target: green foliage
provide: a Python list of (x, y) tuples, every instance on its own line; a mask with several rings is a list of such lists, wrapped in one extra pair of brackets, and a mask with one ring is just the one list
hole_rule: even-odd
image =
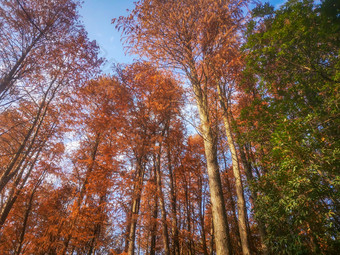
[(261, 171), (254, 186), (258, 193), (256, 216), (263, 219), (267, 226), (267, 243), (275, 254), (335, 254), (340, 242), (339, 235), (340, 226), (339, 189), (339, 144), (339, 84), (340, 80), (339, 41), (340, 24), (338, 15), (333, 11), (339, 9), (337, 1), (329, 0), (316, 4), (309, 0), (291, 0), (273, 13), (268, 5), (258, 7), (254, 13), (256, 16), (250, 24), (247, 34), (248, 43), (243, 47), (247, 55), (247, 66), (245, 73), (248, 81), (253, 81), (252, 91), (256, 91), (252, 105), (243, 109), (242, 117), (249, 132), (244, 139), (253, 141), (257, 156), (254, 162)]

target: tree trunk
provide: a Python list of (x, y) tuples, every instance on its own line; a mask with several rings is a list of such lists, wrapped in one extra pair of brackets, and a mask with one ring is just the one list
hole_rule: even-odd
[[(47, 113), (48, 107), (55, 95), (58, 85), (53, 89), (52, 94), (48, 100), (47, 99), (48, 95), (54, 84), (57, 78), (57, 76), (52, 79), (39, 107), (36, 115), (31, 126), (30, 127), (23, 141), (20, 145), (17, 151), (4, 172), (2, 174), (0, 178), (0, 193), (4, 189), (7, 184), (16, 173), (16, 170), (20, 169), (20, 164), (27, 158), (27, 155), (30, 151), (35, 141), (35, 140), (39, 133), (40, 128), (42, 124)], [(23, 152), (24, 156), (21, 161), (18, 162)], [(28, 144), (28, 147), (25, 153), (24, 150)], [(19, 168), (15, 168), (18, 164)]]
[(217, 148), (211, 128), (209, 122), (207, 114), (202, 109), (200, 114), (202, 119), (204, 141), (205, 153), (207, 161), (207, 166), (209, 181), (209, 185), (211, 194), (212, 212), (215, 235), (216, 251), (217, 255), (227, 255), (231, 254), (231, 244), (229, 234), (229, 228), (226, 215), (226, 212), (221, 183), (219, 168), (217, 160)]
[[(251, 162), (251, 151), (249, 154), (249, 150), (247, 146), (248, 145), (241, 145), (239, 144), (240, 157), (245, 170), (246, 176), (248, 183), (252, 182), (254, 178), (252, 170), (253, 170)], [(256, 217), (256, 215), (255, 214), (255, 219), (258, 225), (259, 232), (261, 243), (261, 250), (263, 255), (265, 255), (269, 254), (268, 248), (266, 244), (265, 245), (266, 230), (265, 225), (260, 218)], [(256, 205), (257, 195), (256, 191), (253, 190), (251, 185), (249, 185), (250, 193), (250, 201), (253, 206), (255, 213), (256, 211)], [(237, 137), (241, 137), (241, 135), (238, 129), (236, 128)], [(258, 176), (260, 176), (259, 172), (255, 167), (255, 170)], [(231, 113), (231, 118), (234, 122), (233, 116)]]
[(229, 115), (228, 110), (227, 102), (224, 95), (222, 94), (222, 90), (219, 84), (218, 86), (217, 84), (220, 104), (223, 112), (223, 118), (226, 134), (231, 155), (232, 159), (232, 166), (235, 179), (236, 192), (237, 198), (238, 216), (238, 222), (241, 240), (242, 249), (243, 255), (249, 255), (251, 254), (249, 242), (249, 237), (247, 231), (247, 214), (243, 188), (240, 171), (238, 158), (234, 141), (232, 134)]
[[(236, 227), (236, 239), (238, 247), (237, 247), (238, 249), (241, 248), (241, 240), (238, 223), (237, 215), (235, 205), (235, 201), (232, 194), (232, 188), (229, 180), (227, 176), (225, 179), (225, 180), (227, 191), (228, 194), (230, 199), (230, 203), (231, 207), (233, 220)], [(222, 152), (225, 170), (227, 174), (228, 167), (227, 166), (227, 161), (224, 148)]]
[[(190, 235), (191, 236), (188, 241), (188, 255), (193, 255), (192, 244), (192, 237), (193, 235), (191, 227), (191, 217), (190, 202), (189, 198), (188, 189), (190, 186), (190, 185), (186, 180), (185, 183), (185, 201), (186, 213), (187, 227), (187, 231)], [(188, 177), (189, 181), (190, 181), (190, 176), (189, 179)]]
[(16, 76), (24, 66), (24, 62), (27, 56), (33, 48), (39, 41), (44, 35), (48, 30), (52, 24), (45, 27), (44, 30), (39, 30), (39, 33), (37, 37), (33, 39), (31, 43), (22, 53), (22, 54), (19, 59), (17, 59), (16, 63), (12, 66), (10, 71), (0, 80), (0, 100), (5, 95), (3, 95), (10, 87), (13, 83), (13, 82), (19, 78)]
[(166, 218), (166, 211), (165, 206), (164, 197), (162, 189), (162, 184), (160, 167), (161, 161), (160, 162), (161, 152), (161, 145), (157, 156), (156, 165), (156, 167), (157, 189), (159, 198), (159, 204), (161, 211), (161, 216), (163, 227), (162, 233), (164, 249), (164, 254), (166, 255), (170, 255), (170, 248), (169, 243), (168, 228)]
[[(20, 179), (21, 176), (18, 176), (18, 177), (13, 185), (12, 191), (10, 192), (11, 194), (8, 198), (6, 203), (4, 207), (2, 209), (1, 207), (0, 224), (0, 231), (3, 226), (14, 204), (19, 196), (25, 185), (27, 180), (35, 165), (44, 146), (42, 145), (39, 149), (25, 176), (20, 186), (21, 187), (16, 187), (19, 185)], [(23, 174), (23, 169), (21, 174)]]
[(27, 208), (25, 212), (23, 223), (23, 225), (19, 239), (19, 244), (18, 242), (17, 248), (15, 253), (16, 255), (20, 255), (22, 248), (23, 243), (25, 234), (26, 232), (27, 224), (30, 212), (31, 212), (33, 199), (35, 193), (42, 180), (42, 179), (43, 178), (39, 179), (37, 183), (33, 189), (31, 193)]
[[(255, 216), (255, 220), (257, 221), (261, 243), (261, 249), (263, 254), (265, 255), (269, 254), (267, 244), (266, 246), (265, 241), (266, 231), (265, 226), (261, 219)], [(251, 164), (249, 160), (248, 161), (246, 155), (244, 152), (241, 147), (240, 152), (241, 159), (245, 168), (246, 176), (249, 183), (253, 180), (253, 176)], [(251, 194), (250, 198), (251, 202), (253, 205), (254, 210), (256, 213), (256, 207), (257, 193), (250, 188)]]
[[(97, 240), (99, 237), (101, 233), (102, 226), (104, 222), (104, 220), (102, 216), (101, 215), (100, 221), (95, 224), (93, 233), (93, 237), (92, 237), (89, 245), (89, 249), (87, 255), (90, 255), (95, 254), (96, 249), (95, 248)], [(97, 214), (102, 214), (103, 208), (103, 206), (106, 201), (106, 195), (102, 195), (100, 198), (99, 203), (97, 209)], [(70, 253), (73, 254), (73, 253), (74, 252)]]
[(204, 221), (205, 213), (205, 206), (203, 188), (203, 182), (202, 178), (200, 178), (199, 183), (200, 190), (199, 192), (200, 194), (199, 199), (200, 197), (199, 204), (200, 219), (201, 229), (202, 230), (201, 234), (203, 249), (203, 251), (204, 255), (208, 255), (208, 251), (207, 246), (206, 239), (205, 220)]
[(145, 170), (143, 165), (142, 164), (141, 159), (137, 159), (137, 167), (136, 184), (134, 190), (132, 201), (131, 215), (130, 222), (129, 234), (128, 251), (128, 255), (134, 255), (135, 246), (136, 232), (136, 228), (138, 217), (140, 205), (141, 195), (143, 186), (144, 178), (144, 172)]
[(168, 167), (169, 171), (170, 187), (170, 199), (172, 215), (171, 220), (173, 237), (172, 238), (172, 247), (173, 249), (172, 254), (177, 255), (179, 255), (179, 236), (177, 224), (177, 216), (176, 197), (175, 190), (174, 186), (176, 181), (175, 182), (175, 177), (173, 173), (171, 155), (169, 145), (167, 149)]
[(71, 225), (69, 228), (69, 233), (67, 237), (65, 238), (63, 250), (62, 250), (61, 254), (66, 254), (73, 234), (73, 230), (77, 223), (78, 219), (82, 206), (83, 201), (86, 191), (88, 183), (88, 179), (89, 179), (92, 172), (93, 172), (94, 166), (95, 161), (97, 156), (98, 148), (100, 142), (100, 138), (101, 134), (99, 132), (96, 137), (93, 150), (91, 154), (91, 161), (89, 166), (86, 172), (84, 181), (80, 189), (79, 196), (76, 202), (77, 203), (77, 207), (76, 207), (78, 211), (76, 214), (75, 218), (72, 220)]
[[(150, 255), (155, 255), (156, 241), (157, 222), (158, 210), (158, 198), (157, 193), (154, 198), (154, 207), (152, 219), (153, 219), (151, 231), (151, 238), (150, 251)], [(155, 186), (157, 186), (157, 184), (156, 173), (153, 174), (155, 174), (154, 178)], [(156, 168), (155, 171), (156, 172)]]
[(210, 255), (214, 255), (214, 228), (212, 223), (210, 233), (211, 237), (210, 242)]
[(202, 134), (204, 141), (204, 146), (207, 163), (207, 167), (211, 199), (213, 222), (215, 234), (216, 254), (219, 255), (227, 255), (232, 254), (231, 240), (229, 234), (229, 228), (227, 219), (225, 206), (220, 175), (217, 157), (217, 142), (210, 123), (209, 114), (209, 110), (206, 93), (202, 89), (197, 77), (192, 75), (192, 83), (195, 95), (202, 127)]

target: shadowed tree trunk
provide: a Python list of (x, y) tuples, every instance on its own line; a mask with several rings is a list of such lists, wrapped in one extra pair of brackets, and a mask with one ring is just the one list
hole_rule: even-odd
[(205, 220), (204, 221), (205, 213), (205, 204), (204, 197), (203, 182), (202, 177), (200, 177), (199, 182), (199, 199), (200, 197), (199, 204), (199, 213), (201, 228), (201, 236), (202, 240), (203, 250), (204, 255), (208, 255), (208, 250), (206, 241), (206, 237)]
[(176, 182), (175, 177), (173, 172), (171, 156), (170, 149), (168, 145), (167, 150), (168, 166), (170, 182), (170, 199), (172, 215), (171, 220), (173, 237), (172, 238), (172, 245), (173, 251), (172, 251), (174, 255), (179, 255), (180, 248), (179, 245), (179, 235), (178, 230), (177, 215), (176, 196), (175, 192), (175, 188), (174, 186)]
[(156, 156), (156, 172), (157, 184), (157, 188), (159, 199), (158, 198), (160, 209), (161, 209), (162, 229), (162, 234), (164, 249), (164, 254), (169, 255), (170, 255), (170, 248), (169, 243), (168, 228), (166, 218), (167, 217), (166, 212), (165, 206), (164, 195), (162, 189), (162, 181), (160, 168), (161, 166), (161, 147), (163, 146), (160, 146), (158, 154)]
[[(150, 255), (155, 255), (156, 249), (155, 251), (156, 245), (156, 238), (157, 226), (158, 208), (158, 196), (157, 193), (154, 197), (154, 207), (152, 216), (153, 222), (152, 220), (151, 236), (150, 251)], [(154, 182), (156, 187), (157, 187), (156, 168), (154, 168)]]
[(140, 202), (142, 193), (143, 185), (144, 180), (145, 166), (144, 166), (141, 158), (137, 159), (137, 167), (136, 172), (135, 185), (133, 193), (131, 209), (131, 214), (129, 226), (129, 230), (128, 247), (127, 251), (128, 255), (134, 255), (135, 245), (136, 233), (136, 229), (138, 217), (140, 206)]
[(32, 208), (33, 199), (36, 191), (38, 187), (41, 183), (43, 179), (43, 177), (41, 177), (35, 185), (31, 193), (28, 203), (27, 208), (25, 211), (25, 213), (23, 221), (23, 225), (17, 246), (15, 253), (16, 255), (20, 255), (22, 248), (26, 231), (28, 219)]

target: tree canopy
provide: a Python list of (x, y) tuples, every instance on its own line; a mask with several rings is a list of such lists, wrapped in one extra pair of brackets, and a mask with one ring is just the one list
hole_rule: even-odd
[(303, 254), (337, 254), (340, 249), (340, 166), (339, 101), (340, 67), (340, 4), (334, 0), (288, 0), (276, 9), (268, 3), (251, 4), (242, 0), (137, 0), (129, 14), (112, 20), (112, 29), (120, 30), (126, 50), (137, 58), (131, 64), (116, 63), (108, 75), (100, 73), (105, 59), (99, 58), (99, 46), (89, 38), (79, 16), (80, 2), (73, 0), (0, 0), (0, 254), (88, 254), (208, 255)]

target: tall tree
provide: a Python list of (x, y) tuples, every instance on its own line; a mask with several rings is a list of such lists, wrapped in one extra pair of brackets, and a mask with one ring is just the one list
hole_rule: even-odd
[(0, 34), (2, 38), (1, 61), (1, 99), (0, 112), (1, 118), (11, 117), (15, 119), (0, 123), (0, 138), (2, 158), (1, 163), (0, 187), (3, 201), (7, 201), (5, 206), (1, 206), (1, 226), (5, 221), (14, 201), (7, 194), (11, 194), (9, 185), (24, 186), (31, 173), (35, 170), (34, 164), (39, 161), (39, 155), (49, 140), (61, 134), (53, 131), (61, 122), (59, 118), (63, 108), (73, 91), (77, 90), (81, 85), (85, 81), (97, 71), (101, 61), (97, 57), (97, 46), (88, 40), (83, 27), (79, 22), (77, 12), (78, 4), (71, 1), (27, 1), (23, 2), (19, 1), (1, 1), (0, 9), (2, 30)]
[[(209, 0), (195, 1), (172, 1), (146, 0), (137, 2), (135, 8), (129, 17), (121, 17), (116, 21), (116, 27), (123, 29), (130, 52), (145, 55), (158, 62), (182, 70), (190, 82), (196, 100), (201, 122), (201, 132), (203, 136), (207, 161), (214, 225), (216, 248), (217, 254), (227, 254), (232, 253), (221, 183), (217, 155), (216, 132), (213, 127), (211, 113), (209, 107), (209, 90), (215, 86), (209, 83), (209, 73), (205, 70), (208, 59), (220, 55), (220, 47), (225, 47), (222, 40), (215, 40), (211, 33), (223, 37), (234, 37), (237, 32), (237, 20), (241, 18), (241, 6), (246, 2), (240, 1), (229, 1), (225, 2)], [(221, 19), (225, 25), (221, 30), (216, 29), (210, 30), (205, 27), (217, 25)], [(242, 240), (242, 246), (245, 253), (249, 255), (249, 248), (247, 240)]]
[(245, 107), (243, 120), (248, 126), (247, 139), (253, 141), (252, 150), (257, 152), (252, 162), (260, 169), (254, 185), (258, 193), (257, 209), (256, 214), (266, 222), (268, 234), (267, 241), (273, 252), (284, 254), (335, 254), (339, 246), (339, 190), (338, 175), (339, 120), (338, 116), (339, 102), (338, 90), (339, 82), (339, 16), (335, 15), (335, 10), (339, 11), (339, 5), (334, 1), (324, 1), (317, 3), (307, 0), (289, 1), (276, 11), (266, 5), (254, 10), (256, 17), (250, 24), (248, 40), (245, 49), (248, 54), (247, 80), (252, 84), (248, 88), (248, 98), (252, 98), (252, 103)]

